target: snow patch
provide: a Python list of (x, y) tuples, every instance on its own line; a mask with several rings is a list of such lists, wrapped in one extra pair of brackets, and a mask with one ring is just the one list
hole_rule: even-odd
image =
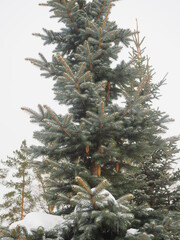
[(27, 214), (25, 218), (23, 220), (15, 222), (10, 225), (10, 229), (16, 228), (16, 226), (24, 226), (27, 230), (30, 233), (32, 229), (35, 230), (39, 228), (37, 227), (43, 227), (45, 231), (49, 231), (53, 229), (56, 225), (59, 225), (63, 223), (64, 221), (64, 220), (61, 216), (57, 216), (50, 214), (39, 212), (32, 212), (28, 214)]
[(154, 211), (154, 209), (149, 207), (150, 208), (145, 208), (146, 211)]
[(126, 236), (131, 235), (135, 235), (139, 233), (139, 230), (137, 229), (131, 228), (127, 230), (127, 232)]
[[(103, 198), (103, 203), (107, 204), (108, 202), (109, 201), (114, 202), (112, 203), (117, 204), (117, 202), (115, 198), (113, 196), (108, 190), (105, 189), (101, 190), (98, 194), (98, 195), (103, 196), (105, 196), (104, 200)], [(97, 188), (92, 188), (91, 191), (93, 194), (94, 192), (96, 189)]]

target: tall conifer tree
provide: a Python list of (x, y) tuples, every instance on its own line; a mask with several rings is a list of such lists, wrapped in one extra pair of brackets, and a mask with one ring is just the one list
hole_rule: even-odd
[[(164, 79), (157, 84), (152, 83), (153, 72), (149, 64), (149, 60), (144, 56), (138, 31), (132, 32), (127, 29), (118, 28), (115, 22), (109, 20), (110, 11), (114, 4), (115, 0), (95, 0), (91, 1), (79, 0), (50, 0), (42, 6), (49, 6), (54, 17), (63, 22), (64, 26), (60, 32), (44, 29), (44, 34), (33, 34), (44, 39), (45, 44), (57, 44), (50, 62), (40, 53), (40, 60), (29, 58), (31, 62), (43, 71), (42, 76), (53, 78), (55, 98), (60, 104), (66, 104), (69, 108), (69, 113), (64, 116), (55, 112), (47, 105), (38, 105), (39, 111), (37, 112), (27, 108), (22, 108), (31, 114), (31, 120), (41, 126), (41, 130), (35, 132), (34, 137), (41, 142), (41, 146), (32, 146), (27, 150), (34, 158), (43, 157), (43, 161), (38, 161), (39, 171), (46, 171), (50, 176), (50, 181), (48, 193), (50, 204), (56, 207), (58, 214), (64, 214), (68, 220), (66, 226), (60, 228), (58, 238), (59, 239), (152, 239), (154, 234), (159, 239), (178, 239), (178, 228), (172, 230), (170, 221), (165, 221), (163, 228), (162, 221), (157, 216), (156, 212), (150, 213), (144, 205), (139, 206), (140, 211), (134, 210), (135, 221), (131, 213), (123, 213), (128, 211), (127, 207), (121, 205), (125, 200), (133, 198), (131, 194), (121, 199), (122, 194), (127, 194), (141, 188), (141, 183), (136, 175), (141, 176), (141, 168), (157, 154), (157, 164), (160, 164), (161, 155), (170, 150), (170, 157), (177, 152), (176, 145), (177, 138), (165, 139), (161, 135), (166, 132), (166, 123), (171, 121), (168, 115), (152, 107), (152, 100), (159, 97), (159, 87), (164, 84)], [(112, 68), (112, 63), (118, 60), (118, 55), (123, 47), (128, 47), (133, 39), (135, 45), (132, 49), (130, 62), (126, 63), (122, 60)], [(114, 200), (112, 196), (104, 202), (109, 192), (103, 192), (104, 187), (108, 185), (105, 179), (110, 182), (109, 190), (119, 202)], [(127, 229), (132, 226), (138, 227), (139, 233), (135, 235), (127, 234)], [(119, 105), (112, 103), (118, 99), (124, 99), (125, 105)], [(145, 191), (147, 201), (152, 195)], [(75, 186), (75, 179), (81, 186)], [(77, 209), (80, 209), (80, 214), (77, 218)], [(159, 219), (152, 223), (153, 218)], [(74, 191), (79, 192), (74, 197)], [(161, 230), (157, 231), (159, 225)]]

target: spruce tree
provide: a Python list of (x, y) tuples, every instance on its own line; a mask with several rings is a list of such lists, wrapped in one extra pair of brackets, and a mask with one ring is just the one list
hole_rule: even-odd
[[(150, 159), (156, 159), (157, 165), (162, 164), (163, 158), (168, 161), (177, 151), (176, 143), (178, 138), (165, 139), (161, 136), (167, 130), (166, 123), (171, 121), (168, 115), (152, 107), (152, 101), (159, 98), (159, 89), (164, 83), (165, 79), (156, 84), (152, 82), (153, 78), (153, 71), (149, 63), (149, 59), (143, 56), (145, 50), (141, 48), (142, 42), (139, 38), (138, 28), (134, 33), (128, 29), (119, 29), (115, 22), (109, 21), (109, 15), (115, 0), (94, 0), (89, 2), (84, 0), (50, 0), (43, 6), (49, 6), (54, 17), (63, 22), (64, 26), (60, 32), (44, 29), (44, 34), (33, 34), (42, 38), (45, 44), (57, 44), (50, 62), (40, 53), (40, 60), (29, 58), (27, 59), (43, 71), (42, 76), (53, 78), (55, 98), (59, 104), (66, 104), (69, 108), (69, 113), (64, 116), (55, 112), (47, 105), (38, 105), (39, 111), (22, 108), (30, 113), (32, 122), (39, 124), (42, 129), (34, 133), (34, 137), (40, 142), (39, 146), (32, 146), (27, 150), (32, 156), (32, 160), (43, 156), (43, 161), (37, 161), (38, 170), (50, 174), (50, 178), (48, 191), (49, 203), (57, 208), (57, 214), (63, 214), (67, 220), (65, 224), (58, 229), (58, 239), (152, 239), (154, 235), (157, 239), (178, 239), (178, 225), (172, 230), (175, 223), (164, 220), (167, 225), (167, 231), (163, 226), (163, 219), (167, 209), (161, 209), (160, 219), (156, 211), (148, 211), (145, 201), (154, 207), (151, 203), (151, 194), (148, 190), (148, 182), (143, 185), (139, 179), (143, 174), (146, 182), (147, 176), (144, 172), (145, 167)], [(135, 190), (141, 192), (141, 197), (135, 198), (135, 202), (142, 203), (134, 208), (134, 221), (129, 207), (121, 205), (121, 201), (128, 205), (127, 201)], [(128, 63), (122, 60), (117, 64), (119, 54), (123, 47), (128, 47), (133, 40), (134, 44), (131, 50), (131, 57)], [(107, 188), (116, 199), (121, 199), (119, 203), (112, 197), (106, 201), (109, 192), (103, 193), (105, 178), (111, 183)], [(140, 230), (136, 235), (127, 234), (127, 230), (133, 226)], [(116, 105), (113, 100), (124, 100), (124, 104)], [(163, 204), (156, 202), (156, 209), (164, 208)], [(167, 151), (171, 150), (168, 159), (165, 156)], [(75, 186), (75, 178), (81, 186)], [(129, 197), (119, 198), (125, 193)], [(168, 163), (164, 172), (169, 170)], [(162, 201), (166, 198), (164, 191)], [(168, 186), (161, 181), (163, 187)], [(78, 207), (80, 214), (76, 214)], [(157, 228), (163, 230), (158, 233)], [(113, 68), (112, 63), (117, 63)], [(78, 193), (75, 196), (74, 190)]]

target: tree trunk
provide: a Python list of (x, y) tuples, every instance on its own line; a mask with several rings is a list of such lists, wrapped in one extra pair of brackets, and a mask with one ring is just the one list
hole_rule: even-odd
[(24, 211), (24, 195), (25, 181), (25, 176), (23, 171), (22, 187), (22, 194), (21, 207), (21, 221), (23, 219)]
[(91, 163), (91, 165), (90, 170), (92, 175), (97, 175), (97, 165), (96, 167), (95, 163)]

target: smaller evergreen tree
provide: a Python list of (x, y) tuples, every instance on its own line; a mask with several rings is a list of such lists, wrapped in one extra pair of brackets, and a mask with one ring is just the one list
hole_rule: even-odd
[(178, 138), (174, 137), (169, 139), (169, 143), (166, 143), (166, 145), (153, 152), (153, 154), (146, 157), (146, 161), (142, 165), (140, 172), (136, 173), (136, 178), (145, 180), (139, 184), (134, 192), (136, 199), (136, 203), (139, 205), (145, 202), (147, 202), (149, 206), (155, 209), (161, 209), (165, 208), (166, 209), (177, 210), (178, 206), (177, 202), (178, 198), (178, 189), (176, 185), (177, 181), (180, 180), (180, 174), (178, 170), (173, 169), (173, 164), (176, 160), (173, 155), (178, 151), (176, 145), (177, 139)]
[(32, 237), (28, 235), (28, 233), (26, 229), (26, 228), (18, 226), (14, 229), (11, 229), (11, 230), (4, 227), (0, 229), (0, 239), (14, 240), (12, 239), (21, 240), (25, 239), (28, 240), (32, 240)]
[(26, 145), (26, 141), (24, 140), (21, 145), (20, 150), (16, 150), (14, 153), (14, 157), (8, 157), (7, 161), (2, 162), (5, 167), (2, 171), (6, 171), (7, 168), (8, 172), (6, 179), (3, 181), (3, 185), (6, 187), (7, 191), (3, 197), (4, 202), (0, 205), (1, 213), (0, 217), (3, 224), (10, 224), (16, 221), (24, 219), (22, 218), (35, 207), (35, 202), (31, 192), (31, 176), (29, 168), (29, 158), (27, 154), (24, 150), (27, 146)]
[(21, 226), (17, 226), (17, 227), (12, 229), (8, 229), (4, 227), (5, 228), (0, 228), (0, 239), (7, 240), (15, 240), (13, 239), (20, 240), (38, 240), (53, 239), (51, 238), (46, 238), (45, 235), (44, 228), (39, 226), (37, 230), (33, 230), (31, 231), (33, 232), (29, 233), (26, 228)]
[(0, 168), (0, 183), (2, 184), (4, 179), (6, 178), (7, 174), (7, 170), (2, 168), (1, 170)]
[[(36, 206), (38, 209), (42, 209), (45, 212), (50, 214), (52, 213), (54, 209), (54, 205), (48, 202), (48, 196), (47, 189), (49, 185), (49, 174), (45, 172), (41, 171), (37, 171), (36, 167), (35, 169), (33, 164), (33, 172), (36, 180), (35, 182), (36, 188), (37, 189), (33, 191), (33, 195), (36, 202)], [(39, 164), (38, 160), (35, 165), (38, 164)]]

